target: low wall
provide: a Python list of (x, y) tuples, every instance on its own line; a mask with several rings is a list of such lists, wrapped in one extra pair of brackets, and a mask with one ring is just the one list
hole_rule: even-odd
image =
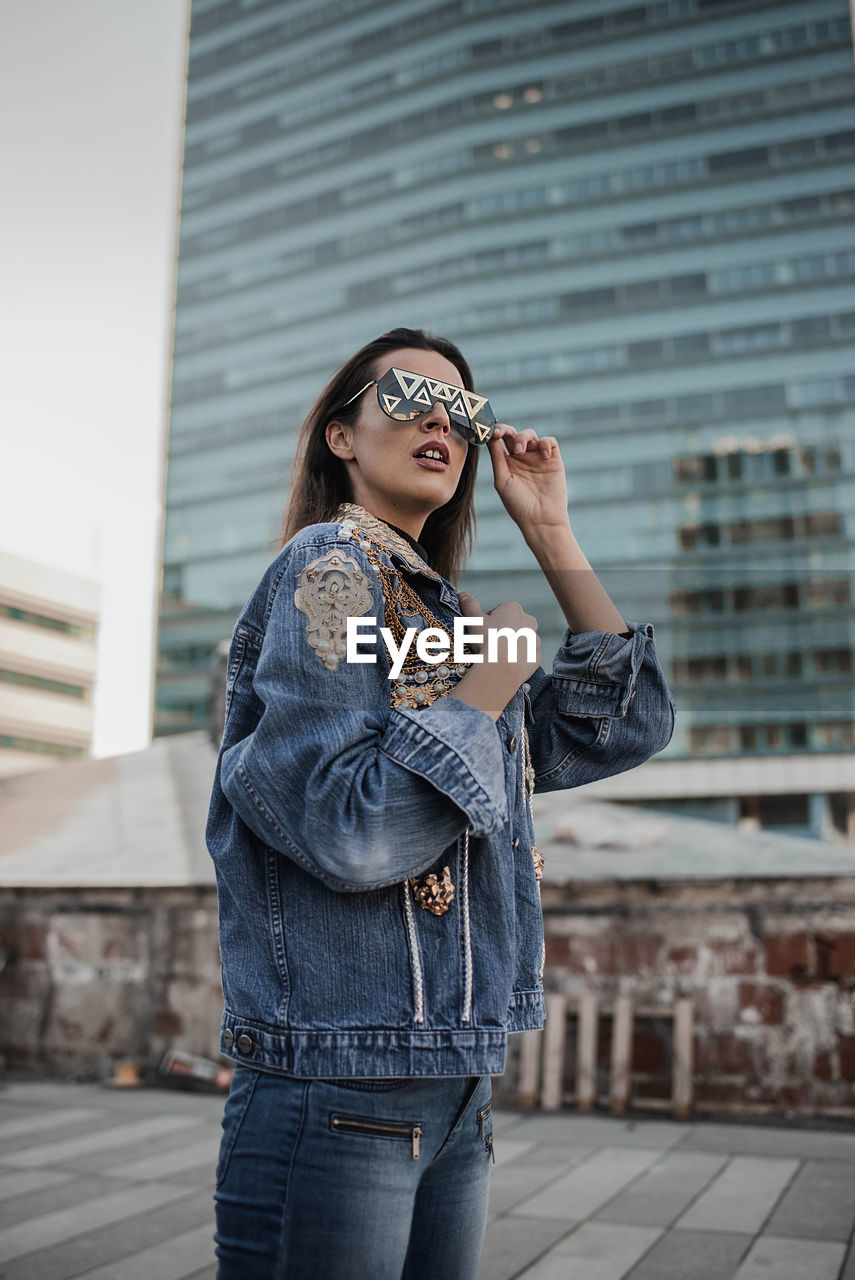
[[(631, 993), (639, 1008), (668, 1007), (678, 994), (692, 997), (695, 1007), (695, 1099), (698, 1112), (855, 1114), (855, 877), (849, 878), (726, 881), (703, 883), (638, 882), (542, 885), (547, 942), (546, 990), (566, 992), (571, 1002), (586, 990), (597, 994), (605, 1010), (617, 993)], [(215, 888), (197, 886), (156, 889), (0, 889), (0, 949), (6, 958), (0, 977), (0, 1051), (10, 1068), (81, 1079), (109, 1078), (118, 1059), (138, 1058), (152, 1069), (170, 1046), (216, 1058), (221, 1010)], [(670, 1093), (670, 1022), (661, 1016), (636, 1018), (631, 1096), (637, 1106), (660, 1104)], [(513, 1102), (520, 1037), (513, 1037), (507, 1072), (497, 1085), (497, 1097)], [(607, 1096), (608, 1019), (601, 1020), (601, 1096)], [(568, 1052), (567, 1100), (574, 1094), (572, 1043)]]
[[(855, 1114), (855, 878), (739, 880), (693, 883), (639, 882), (544, 885), (543, 897), (547, 944), (546, 990), (567, 993), (571, 1005), (584, 992), (596, 993), (605, 1011), (618, 993), (630, 994), (637, 1008), (670, 1008), (678, 995), (692, 998), (695, 1010), (694, 1095), (696, 1111)], [(636, 1017), (632, 1059), (632, 1098), (637, 1105), (670, 1097), (671, 1023), (666, 1017)], [(608, 1097), (609, 1021), (600, 1019), (599, 1096)], [(573, 1044), (568, 1044), (566, 1094), (573, 1095)]]
[(222, 1006), (218, 951), (216, 890), (210, 886), (184, 886), (175, 888), (0, 890), (0, 949), (6, 958), (0, 977), (0, 1051), (8, 1067), (78, 1079), (109, 1078), (118, 1059), (137, 1058), (152, 1069), (169, 1046), (208, 1056), (216, 1055)]

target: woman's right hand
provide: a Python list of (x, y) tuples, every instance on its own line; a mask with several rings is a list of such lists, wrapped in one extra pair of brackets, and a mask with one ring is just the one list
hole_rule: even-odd
[(508, 641), (502, 637), (498, 637), (496, 660), (488, 662), (486, 644), (478, 646), (485, 660), (479, 664), (473, 664), (452, 690), (453, 695), (484, 711), (496, 720), (522, 684), (541, 664), (541, 642), (536, 618), (526, 613), (517, 602), (503, 602), (485, 614), (474, 595), (461, 591), (459, 598), (461, 614), (470, 617), (483, 617), (484, 639), (490, 629), (509, 628), (515, 632), (526, 626), (535, 633), (535, 653), (533, 661), (528, 658), (529, 644), (523, 635), (517, 643), (516, 660), (510, 659)]

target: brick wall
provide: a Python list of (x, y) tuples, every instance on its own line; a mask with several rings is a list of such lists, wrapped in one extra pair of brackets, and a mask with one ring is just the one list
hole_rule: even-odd
[[(608, 1008), (618, 993), (631, 993), (637, 1009), (654, 1011), (634, 1021), (632, 1096), (637, 1104), (670, 1096), (671, 1024), (665, 1013), (677, 996), (691, 996), (695, 1010), (695, 1099), (697, 1111), (855, 1113), (855, 877), (815, 880), (730, 881), (704, 884), (631, 883), (544, 885), (543, 895), (547, 940), (546, 990), (565, 992), (573, 1003), (585, 990), (597, 994), (602, 1010), (599, 1052), (599, 1093), (607, 1098), (610, 1037)], [(574, 1026), (569, 1020), (566, 1094), (573, 1095)], [(507, 1072), (503, 1093), (514, 1083)]]
[(222, 1010), (215, 888), (206, 886), (163, 889), (0, 890), (0, 1053), (9, 1067), (81, 1079), (110, 1077), (118, 1059), (136, 1058), (152, 1069), (169, 1046), (208, 1056), (215, 1056)]
[[(595, 991), (606, 1014), (616, 994), (630, 991), (641, 1013), (635, 1020), (632, 1092), (635, 1105), (662, 1103), (670, 1094), (670, 1021), (662, 1014), (679, 994), (693, 997), (695, 1008), (695, 1100), (699, 1112), (757, 1111), (855, 1114), (855, 877), (817, 880), (731, 881), (703, 884), (630, 883), (543, 885), (547, 946), (546, 990), (566, 992), (572, 1003), (583, 991)], [(214, 887), (130, 890), (0, 890), (0, 950), (7, 957), (0, 975), (0, 1052), (11, 1067), (82, 1078), (108, 1077), (119, 1058), (137, 1057), (153, 1067), (169, 1046), (215, 1058), (222, 1005)], [(513, 1101), (520, 1037), (512, 1037), (506, 1077), (496, 1082), (497, 1096)], [(600, 1096), (608, 1096), (609, 1016), (602, 1016), (599, 1043)], [(573, 1019), (568, 1022), (566, 1097), (573, 1097)]]

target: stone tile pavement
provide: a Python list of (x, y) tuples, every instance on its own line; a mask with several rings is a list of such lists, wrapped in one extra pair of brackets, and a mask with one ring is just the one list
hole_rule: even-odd
[[(490, 1221), (479, 1280), (837, 1280), (855, 1280), (855, 1131), (621, 1119), (610, 1117), (501, 1111), (495, 1116), (495, 1152)], [(223, 1097), (156, 1089), (122, 1092), (95, 1085), (8, 1081), (0, 1083), (0, 1280), (214, 1280), (212, 1191)]]

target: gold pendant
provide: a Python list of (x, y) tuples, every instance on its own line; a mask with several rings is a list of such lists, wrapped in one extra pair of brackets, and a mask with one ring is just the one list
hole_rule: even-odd
[(421, 878), (412, 878), (410, 882), (416, 899), (421, 907), (438, 916), (446, 913), (454, 898), (455, 890), (450, 874), (450, 867), (444, 866), (441, 879), (433, 872)]

